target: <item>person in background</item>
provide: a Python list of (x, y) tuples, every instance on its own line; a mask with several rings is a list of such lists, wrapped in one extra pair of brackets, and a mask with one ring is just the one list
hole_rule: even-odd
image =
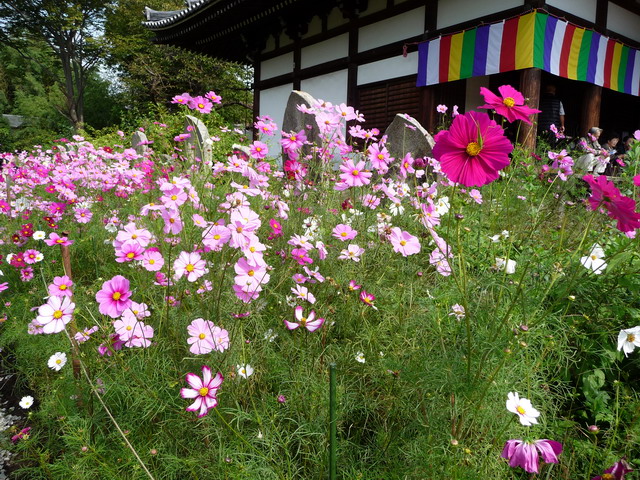
[(538, 135), (544, 136), (548, 136), (550, 131), (551, 125), (555, 125), (559, 133), (564, 135), (565, 129), (565, 114), (564, 107), (561, 101), (556, 95), (556, 86), (552, 84), (547, 84), (539, 103), (539, 108), (542, 112), (538, 114)]
[(607, 136), (607, 140), (603, 147), (603, 149), (609, 154), (609, 164), (605, 173), (608, 175), (614, 175), (618, 173), (620, 167), (625, 167), (624, 161), (625, 153), (620, 154), (618, 148), (620, 144), (620, 134), (613, 132)]
[(598, 175), (604, 173), (610, 159), (609, 153), (600, 145), (599, 140), (602, 133), (602, 129), (598, 127), (592, 127), (585, 137), (580, 138), (577, 148), (585, 152), (575, 163), (576, 168), (585, 171), (589, 173), (593, 173)]

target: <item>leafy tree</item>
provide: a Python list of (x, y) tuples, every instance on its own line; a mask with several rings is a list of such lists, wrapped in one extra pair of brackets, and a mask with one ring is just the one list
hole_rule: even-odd
[(252, 99), (250, 87), (252, 72), (249, 67), (229, 62), (170, 46), (152, 43), (153, 33), (142, 25), (144, 7), (148, 5), (157, 10), (178, 10), (185, 7), (183, 2), (167, 0), (118, 0), (117, 5), (107, 14), (105, 26), (105, 37), (109, 47), (107, 62), (118, 75), (122, 83), (127, 103), (131, 106), (168, 103), (173, 96), (186, 91), (195, 94), (203, 94), (212, 89), (223, 97), (223, 106), (219, 112), (229, 122), (242, 124), (251, 123), (252, 113), (251, 107)]
[[(39, 63), (52, 77), (60, 77), (59, 87), (64, 97), (64, 103), (61, 112), (76, 130), (82, 127), (84, 120), (84, 98), (88, 75), (99, 59), (102, 49), (100, 38), (106, 13), (110, 6), (102, 0), (0, 0), (0, 40), (6, 45), (13, 47), (19, 54)], [(55, 70), (40, 58), (31, 55), (33, 44), (45, 44), (49, 54), (53, 53), (57, 65)], [(57, 74), (61, 69), (62, 75)]]

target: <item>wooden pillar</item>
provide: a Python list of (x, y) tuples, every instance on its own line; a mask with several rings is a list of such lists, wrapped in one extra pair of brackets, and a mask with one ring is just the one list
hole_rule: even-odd
[(435, 94), (435, 85), (420, 87), (420, 116), (419, 121), (430, 134), (435, 135), (435, 129), (437, 124)]
[(602, 87), (587, 82), (584, 92), (580, 122), (580, 128), (579, 135), (584, 136), (591, 127), (598, 127), (600, 120), (600, 112), (602, 91)]
[[(538, 109), (540, 100), (541, 70), (538, 68), (529, 68), (521, 70), (520, 78), (520, 90), (524, 97), (526, 105), (532, 108)], [(530, 116), (532, 123), (531, 125), (521, 121), (518, 140), (522, 148), (529, 151), (533, 151), (536, 147), (537, 125), (537, 114)]]

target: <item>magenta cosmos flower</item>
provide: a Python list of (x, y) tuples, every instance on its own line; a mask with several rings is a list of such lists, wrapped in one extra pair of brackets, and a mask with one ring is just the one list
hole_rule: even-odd
[(366, 185), (370, 183), (371, 172), (365, 171), (365, 162), (361, 161), (356, 164), (351, 160), (347, 160), (339, 167), (342, 173), (339, 176), (343, 183), (349, 187), (354, 187)]
[(598, 475), (591, 480), (624, 480), (626, 474), (633, 471), (630, 464), (628, 463), (624, 457), (619, 460), (620, 461), (615, 462), (613, 466), (605, 470), (602, 475)]
[(509, 460), (509, 465), (514, 468), (519, 466), (529, 473), (539, 473), (538, 469), (539, 463), (538, 452), (542, 455), (544, 462), (549, 463), (558, 463), (558, 456), (562, 451), (562, 445), (556, 441), (545, 439), (538, 440), (531, 442), (525, 441), (518, 439), (512, 439), (507, 441), (501, 455), (504, 458)]
[(483, 96), (486, 103), (478, 108), (494, 109), (500, 115), (504, 116), (510, 123), (516, 120), (521, 120), (529, 124), (532, 123), (529, 116), (541, 112), (540, 110), (534, 109), (524, 104), (525, 100), (523, 95), (518, 91), (509, 85), (502, 85), (498, 89), (502, 97), (499, 97), (486, 88), (481, 87), (480, 92)]
[(65, 327), (71, 320), (75, 305), (68, 296), (51, 296), (46, 303), (38, 308), (38, 315), (35, 321), (41, 325), (45, 334), (51, 334), (63, 331)]
[(99, 310), (101, 314), (106, 315), (112, 318), (117, 318), (130, 306), (132, 302), (130, 298), (131, 294), (129, 281), (121, 275), (117, 275), (110, 280), (103, 283), (102, 289), (96, 294), (96, 300), (99, 304)]
[(640, 227), (640, 213), (635, 212), (636, 203), (632, 198), (622, 195), (615, 185), (603, 175), (595, 178), (591, 175), (584, 175), (583, 180), (588, 183), (591, 188), (592, 194), (588, 200), (590, 204), (590, 209), (595, 210), (602, 206), (606, 208), (609, 217), (617, 220), (617, 229), (623, 232), (631, 232)]
[(402, 230), (398, 227), (393, 227), (389, 236), (389, 239), (395, 252), (400, 253), (404, 256), (412, 255), (418, 253), (421, 248), (420, 243), (417, 237), (413, 236), (407, 232)]
[(434, 139), (436, 143), (433, 149), (433, 155), (440, 163), (441, 169), (451, 181), (457, 182), (465, 186), (481, 186), (496, 180), (499, 176), (498, 171), (510, 165), (509, 156), (514, 147), (504, 135), (504, 130), (485, 113), (470, 112), (455, 117), (449, 130), (444, 130), (438, 133)]
[(186, 380), (191, 388), (182, 388), (180, 392), (181, 397), (187, 399), (196, 399), (186, 410), (194, 412), (199, 411), (198, 417), (202, 417), (206, 415), (210, 409), (216, 407), (218, 402), (216, 396), (217, 392), (223, 381), (223, 376), (219, 371), (213, 379), (211, 369), (207, 366), (202, 366), (202, 379), (193, 373), (186, 374)]

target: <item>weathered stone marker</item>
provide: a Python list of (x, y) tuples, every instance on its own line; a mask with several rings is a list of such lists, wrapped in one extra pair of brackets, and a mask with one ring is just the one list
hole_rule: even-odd
[[(303, 91), (299, 91), (293, 90), (289, 97), (285, 111), (282, 127), (282, 132), (286, 133), (304, 131), (308, 141), (314, 143), (319, 143), (318, 136), (320, 132), (314, 116), (310, 114), (299, 111), (297, 105), (305, 105), (312, 108), (316, 101), (311, 95)], [(305, 145), (302, 150), (304, 156), (311, 153), (311, 146)], [(283, 151), (283, 157), (286, 158), (286, 155)], [(311, 126), (310, 130), (306, 126)]]
[(147, 136), (143, 132), (139, 131), (135, 131), (132, 136), (131, 141), (131, 145), (139, 155), (143, 155), (148, 149), (147, 141), (148, 142)]
[(432, 149), (435, 144), (434, 140), (430, 133), (414, 118), (406, 114), (396, 114), (393, 121), (385, 131), (387, 138), (386, 146), (391, 155), (398, 160), (402, 160), (407, 153), (410, 151), (414, 159), (432, 155)]
[(190, 134), (190, 136), (185, 142), (185, 155), (189, 158), (197, 157), (206, 162), (212, 160), (212, 150), (209, 133), (207, 128), (202, 121), (195, 117), (188, 115), (185, 118), (185, 132)]

